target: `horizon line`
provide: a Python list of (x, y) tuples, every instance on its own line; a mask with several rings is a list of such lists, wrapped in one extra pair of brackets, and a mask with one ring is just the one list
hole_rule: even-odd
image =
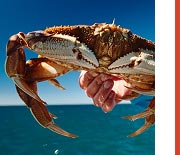
[[(87, 102), (89, 103), (48, 103), (47, 106), (62, 106), (60, 105), (65, 106), (67, 105), (67, 106), (82, 105), (95, 105), (92, 103)], [(23, 103), (17, 104), (11, 104), (7, 103), (9, 104), (0, 104), (0, 107), (5, 106), (26, 106), (26, 104), (21, 104)], [(131, 104), (131, 102), (129, 101), (123, 101), (125, 100), (121, 101), (120, 105), (121, 104)]]

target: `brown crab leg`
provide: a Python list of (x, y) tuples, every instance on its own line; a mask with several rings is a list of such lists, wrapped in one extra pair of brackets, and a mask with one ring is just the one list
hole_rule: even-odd
[(148, 109), (144, 111), (139, 113), (132, 116), (125, 116), (122, 118), (128, 119), (133, 121), (137, 119), (144, 118), (153, 114), (154, 114), (154, 110)]
[[(54, 78), (60, 74), (60, 70), (62, 74), (70, 70), (67, 69), (62, 67), (58, 69), (60, 66), (53, 62), (45, 58), (37, 58), (39, 59), (35, 59), (29, 60), (26, 64), (26, 74), (25, 78), (27, 81), (28, 87), (36, 93), (37, 93), (37, 86), (36, 81), (42, 81)], [(29, 95), (27, 94), (18, 87), (16, 87), (18, 93), (21, 98), (26, 104), (29, 107), (32, 114), (38, 123), (42, 126), (51, 130), (53, 130), (52, 131), (65, 136), (73, 138), (78, 137), (75, 135), (65, 131), (55, 124), (53, 120), (51, 119), (55, 116), (53, 114), (49, 113), (47, 109), (44, 104), (43, 104)], [(60, 84), (55, 80), (56, 81), (56, 85), (59, 86)]]
[[(63, 129), (56, 125), (52, 119), (53, 118), (56, 116), (50, 113), (49, 113), (45, 105), (28, 95), (18, 87), (16, 86), (17, 91), (22, 100), (26, 103), (27, 107), (29, 107), (32, 114), (38, 123), (45, 128), (52, 130), (52, 131), (62, 135), (65, 136), (72, 138), (76, 138), (77, 136), (68, 132), (64, 131)], [(29, 87), (31, 87), (35, 92), (37, 89), (36, 83), (29, 83)]]
[(149, 108), (144, 111), (135, 115), (131, 116), (124, 116), (123, 118), (131, 120), (133, 120), (133, 121), (137, 119), (146, 117), (151, 115), (155, 113), (155, 99), (154, 97), (148, 107)]
[(59, 88), (63, 89), (59, 82), (55, 79), (55, 78), (68, 72), (72, 70), (69, 66), (69, 68), (55, 62), (46, 58), (33, 58), (35, 59), (31, 59), (26, 62), (26, 73), (25, 77), (27, 81), (35, 81), (39, 82), (47, 80), (53, 85)]
[(132, 137), (136, 136), (140, 134), (146, 130), (150, 127), (155, 123), (155, 114), (153, 114), (148, 116), (147, 116), (145, 120), (145, 124), (140, 128), (136, 131), (128, 136), (128, 137)]
[(11, 77), (15, 84), (21, 89), (34, 98), (40, 102), (45, 102), (40, 99), (40, 98), (34, 91), (29, 88), (27, 83), (26, 82), (24, 78), (26, 70), (25, 72), (25, 53), (22, 47), (25, 43), (23, 39), (23, 38), (20, 37), (20, 34), (16, 34), (18, 35), (13, 35), (9, 40), (7, 44), (7, 50), (6, 48), (7, 53), (6, 64), (6, 72), (9, 77)]
[[(46, 58), (40, 58), (36, 59), (37, 58), (27, 61), (26, 66), (26, 74), (25, 78), (29, 81), (31, 81), (33, 82), (33, 84), (28, 83), (30, 88), (37, 92), (36, 84), (37, 83), (32, 81), (36, 81), (38, 82), (40, 81), (49, 80), (54, 85), (59, 88), (61, 88), (62, 87), (57, 80), (54, 79), (54, 78), (67, 72), (71, 70), (66, 67), (63, 67), (63, 66), (52, 61)], [(69, 133), (65, 131), (58, 126), (53, 122), (52, 117), (54, 117), (54, 115), (49, 113), (44, 105), (29, 96), (25, 94), (22, 96), (21, 94), (21, 98), (23, 98), (25, 95), (27, 99), (28, 97), (28, 102), (26, 98), (26, 100), (24, 100), (30, 109), (33, 115), (37, 121), (41, 125), (59, 134), (69, 137), (73, 138), (77, 137), (76, 135)]]
[(122, 118), (128, 119), (133, 121), (140, 118), (144, 118), (144, 116), (146, 120), (144, 125), (139, 129), (133, 133), (128, 136), (128, 137), (132, 137), (140, 134), (146, 130), (147, 129), (154, 124), (155, 120), (155, 98), (153, 98), (150, 104), (146, 110), (142, 112), (132, 116), (125, 116)]
[(49, 79), (48, 81), (54, 86), (62, 90), (66, 90), (65, 89), (56, 79)]

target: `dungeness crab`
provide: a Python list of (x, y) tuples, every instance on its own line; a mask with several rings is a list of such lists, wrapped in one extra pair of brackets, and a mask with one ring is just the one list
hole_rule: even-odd
[[(130, 99), (141, 94), (151, 95), (154, 96), (155, 86), (155, 44), (152, 42), (132, 33), (130, 30), (117, 26), (113, 23), (111, 24), (101, 23), (99, 24), (95, 24), (91, 26), (84, 25), (68, 26), (57, 26), (48, 28), (43, 31), (35, 31), (25, 34), (21, 32), (10, 37), (10, 38), (7, 44), (7, 52), (6, 69), (7, 75), (14, 81), (18, 93), (20, 97), (31, 111), (36, 120), (43, 126), (59, 134), (73, 138), (77, 136), (65, 131), (56, 125), (53, 121), (54, 115), (48, 112), (45, 102), (38, 96), (37, 89), (37, 82), (48, 80), (49, 82), (57, 87), (61, 88), (60, 83), (55, 78), (68, 72), (74, 70), (84, 70), (116, 75), (124, 79), (131, 86), (129, 87), (135, 94), (125, 99)], [(138, 130), (129, 136), (134, 136), (139, 134), (155, 123), (155, 99), (153, 99), (150, 104), (147, 110), (134, 116), (126, 116), (125, 118), (132, 120), (145, 117), (146, 120), (144, 125)], [(37, 53), (40, 56), (26, 61), (25, 54), (23, 47), (25, 47)]]

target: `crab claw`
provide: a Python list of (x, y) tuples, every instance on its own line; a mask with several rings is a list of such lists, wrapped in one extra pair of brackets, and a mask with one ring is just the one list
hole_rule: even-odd
[(53, 60), (56, 60), (56, 62), (70, 63), (75, 65), (80, 66), (83, 68), (94, 69), (99, 66), (99, 64), (93, 52), (84, 44), (80, 42), (74, 37), (68, 35), (56, 34), (53, 35), (43, 31), (35, 31), (33, 32), (29, 32), (26, 36), (26, 41), (27, 41), (30, 48), (34, 51), (40, 55), (47, 57)]
[(155, 98), (153, 98), (150, 104), (146, 110), (142, 112), (132, 116), (125, 116), (121, 118), (132, 120), (133, 121), (140, 118), (145, 118), (145, 124), (140, 128), (136, 131), (128, 136), (128, 137), (132, 137), (136, 136), (140, 134), (146, 130), (150, 127), (155, 123)]
[[(22, 100), (26, 103), (27, 106), (30, 110), (32, 114), (36, 120), (42, 127), (47, 128), (58, 134), (68, 137), (72, 138), (76, 138), (77, 136), (68, 132), (65, 131), (57, 125), (54, 122), (52, 118), (53, 118), (57, 117), (53, 114), (49, 113), (47, 109), (44, 104), (36, 100), (30, 96), (28, 95), (18, 87), (16, 86), (17, 91)], [(29, 83), (29, 86), (35, 90), (37, 89), (35, 83)]]
[(27, 83), (24, 78), (25, 74), (25, 65), (26, 67), (25, 53), (22, 47), (22, 46), (26, 46), (26, 44), (25, 39), (24, 41), (25, 35), (21, 32), (16, 35), (13, 35), (9, 40), (7, 44), (6, 53), (7, 51), (6, 66), (6, 72), (9, 77), (11, 77), (15, 84), (26, 93), (31, 96), (40, 102), (46, 103), (45, 102), (41, 100), (39, 96), (30, 88), (29, 87)]

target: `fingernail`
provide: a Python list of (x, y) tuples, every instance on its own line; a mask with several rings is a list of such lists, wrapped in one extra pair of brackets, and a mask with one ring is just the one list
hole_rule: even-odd
[(106, 89), (110, 89), (108, 88), (112, 87), (112, 82), (108, 81), (107, 80), (104, 84), (104, 88)]
[(102, 108), (103, 112), (106, 113), (110, 112), (112, 110), (106, 105), (105, 104)]
[(97, 107), (98, 107), (100, 106), (96, 103), (93, 104)]

